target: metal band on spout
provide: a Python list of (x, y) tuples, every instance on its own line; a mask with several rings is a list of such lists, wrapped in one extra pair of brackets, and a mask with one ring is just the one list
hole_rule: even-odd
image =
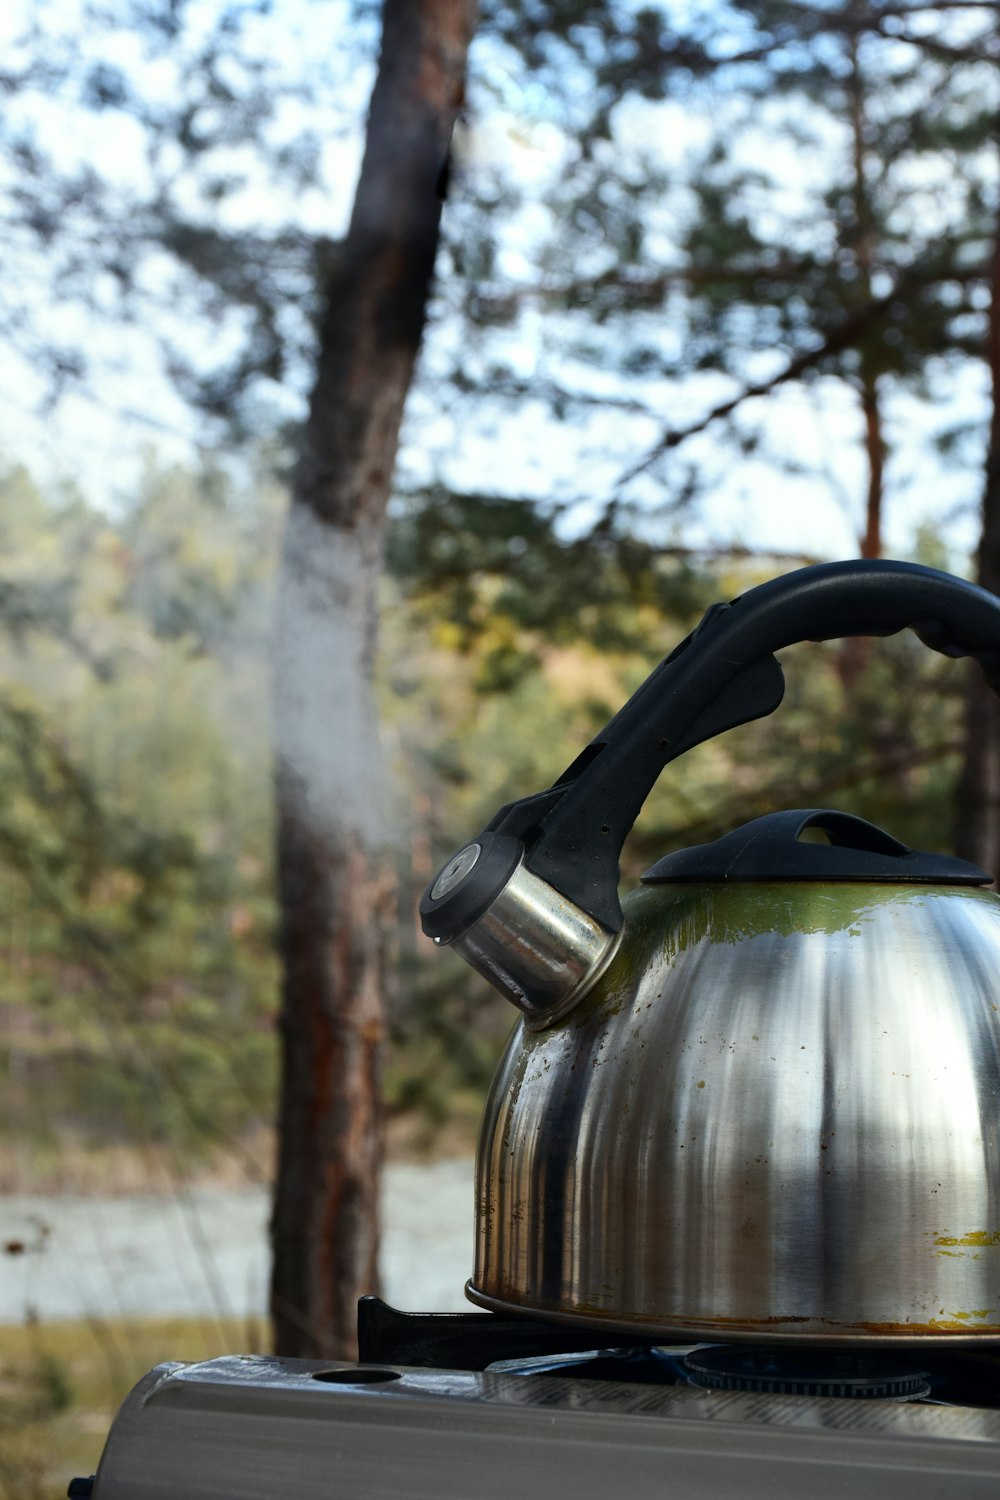
[(488, 909), (449, 945), (528, 1016), (529, 1023), (542, 1027), (562, 1017), (580, 1000), (606, 969), (618, 946), (621, 933), (611, 933), (520, 862)]

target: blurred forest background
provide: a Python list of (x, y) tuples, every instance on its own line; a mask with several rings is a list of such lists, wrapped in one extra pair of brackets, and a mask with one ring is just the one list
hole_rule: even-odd
[[(839, 555), (910, 557), (1000, 586), (1000, 34), (993, 0), (639, 4), (629, 0), (482, 0), (450, 159), (431, 162), (445, 203), (423, 342), (378, 545), (376, 699), (387, 776), (369, 789), (391, 873), (383, 1092), (390, 1153), (467, 1153), (510, 1013), (465, 967), (421, 938), (415, 904), (435, 865), (504, 801), (550, 783), (709, 604), (789, 568)], [(274, 1173), (280, 991), (269, 677), (282, 536), (317, 361), (346, 271), (347, 229), (376, 62), (418, 12), (429, 37), (469, 5), (259, 0), (23, 0), (3, 19), (0, 102), (0, 536), (0, 1192), (123, 1191), (192, 1180), (268, 1185)], [(793, 804), (849, 807), (917, 846), (962, 851), (996, 864), (1000, 724), (963, 672), (906, 635), (872, 645), (801, 646), (789, 654), (782, 712), (691, 752), (663, 779), (625, 851), (628, 881), (669, 848), (713, 837), (750, 816)], [(71, 1399), (43, 1360), (29, 1389), (39, 1412)]]
[[(0, 811), (4, 1076), (0, 1181), (7, 1190), (145, 1185), (152, 1171), (270, 1180), (275, 1107), (277, 979), (267, 696), (268, 627), (285, 494), (277, 482), (236, 493), (221, 473), (150, 470), (133, 505), (113, 519), (74, 496), (40, 494), (23, 470), (10, 471), (0, 487), (6, 637), (0, 657)], [(467, 1150), (510, 1015), (464, 964), (430, 948), (420, 934), (415, 904), (434, 869), (464, 830), (478, 828), (505, 799), (551, 781), (574, 746), (587, 742), (708, 604), (788, 565), (785, 560), (680, 560), (637, 538), (562, 540), (544, 509), (517, 502), (435, 496), (402, 502), (393, 522), (383, 589), (380, 706), (393, 771), (399, 979), (394, 989), (384, 1092), (400, 1148)], [(625, 876), (632, 881), (667, 848), (715, 836), (738, 821), (787, 804), (845, 806), (886, 824), (922, 847), (948, 847), (961, 748), (961, 672), (907, 636), (881, 643), (859, 673), (837, 645), (788, 653), (789, 689), (781, 713), (691, 754), (659, 785), (629, 846)], [(922, 561), (955, 562), (926, 537), (917, 552)]]

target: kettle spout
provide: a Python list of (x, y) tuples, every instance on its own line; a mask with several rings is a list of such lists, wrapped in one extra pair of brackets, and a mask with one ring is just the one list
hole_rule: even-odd
[(521, 841), (485, 832), (446, 862), (419, 905), (424, 930), (437, 944), (450, 946), (520, 1010), (532, 1026), (545, 1027), (566, 1015), (603, 974), (618, 948), (621, 932), (612, 932), (525, 866)]

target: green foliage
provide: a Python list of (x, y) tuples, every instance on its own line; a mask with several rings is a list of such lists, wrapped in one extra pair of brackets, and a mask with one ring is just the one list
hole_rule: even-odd
[[(459, 392), (478, 393), (492, 416), (508, 402), (512, 432), (526, 402), (546, 402), (557, 421), (581, 433), (580, 497), (593, 503), (607, 493), (687, 507), (738, 487), (740, 458), (752, 453), (761, 468), (807, 471), (822, 498), (848, 502), (858, 538), (865, 531), (863, 486), (844, 497), (841, 453), (832, 463), (820, 441), (796, 442), (796, 405), (756, 399), (789, 383), (817, 386), (816, 405), (844, 410), (857, 401), (856, 438), (900, 529), (907, 464), (894, 461), (915, 401), (923, 402), (927, 440), (953, 415), (944, 409), (984, 359), (996, 214), (995, 122), (1000, 101), (995, 20), (988, 7), (926, 6), (918, 12), (844, 0), (817, 7), (788, 3), (671, 6), (539, 0), (528, 10), (498, 0), (483, 7), (480, 76), (474, 66), (470, 91), (484, 120), (497, 111), (525, 144), (506, 169), (472, 156), (461, 203), (446, 217), (443, 301), (464, 323), (453, 341)], [(986, 425), (980, 416), (973, 441), (952, 446), (970, 497), (979, 487)], [(469, 241), (477, 245), (475, 282), (466, 281)], [(501, 73), (513, 81), (505, 91), (490, 82)], [(601, 437), (584, 448), (593, 425)]]
[(684, 619), (711, 600), (711, 578), (693, 559), (647, 542), (637, 529), (638, 517), (624, 509), (608, 513), (598, 528), (567, 536), (559, 508), (491, 494), (455, 492), (437, 488), (402, 498), (390, 532), (387, 561), (390, 572), (404, 586), (441, 638), (465, 654), (475, 651), (483, 657), (483, 688), (506, 690), (516, 685), (519, 662), (527, 672), (539, 664), (539, 653), (586, 639), (600, 654), (645, 648), (646, 628), (653, 619)]
[[(755, 71), (742, 75), (738, 105), (730, 98), (725, 133), (712, 141), (691, 181), (697, 201), (686, 240), (688, 258), (707, 278), (691, 302), (707, 361), (740, 370), (748, 350), (781, 346), (790, 353), (813, 348), (859, 309), (896, 287), (900, 295), (815, 369), (855, 380), (860, 370), (920, 383), (931, 360), (955, 351), (972, 352), (984, 329), (982, 297), (995, 225), (987, 208), (995, 111), (983, 107), (983, 89), (995, 95), (985, 23), (967, 55), (950, 55), (929, 29), (923, 42), (886, 31), (880, 7), (833, 4), (822, 11), (780, 5), (733, 8), (758, 29), (762, 57)], [(764, 130), (780, 143), (774, 164), (748, 168), (745, 136)], [(795, 141), (797, 130), (800, 181), (789, 193), (787, 175), (797, 170), (780, 147)], [(925, 13), (946, 35), (948, 16)], [(724, 96), (724, 70), (719, 70), (718, 91)], [(802, 170), (807, 151), (814, 169)], [(786, 40), (774, 46), (779, 25)]]
[(271, 1028), (275, 999), (263, 651), (277, 501), (262, 495), (250, 504), (218, 496), (218, 476), (151, 475), (135, 507), (115, 523), (79, 505), (45, 502), (17, 472), (0, 483), (0, 527), (5, 533), (4, 572), (24, 590), (60, 589), (64, 610), (9, 631), (0, 648), (0, 865), (0, 1053), (11, 1081), (0, 1118), (9, 1160), (27, 1162), (62, 1132), (84, 1145), (126, 1139), (194, 1154), (236, 1142), (272, 1108), (274, 1068)]

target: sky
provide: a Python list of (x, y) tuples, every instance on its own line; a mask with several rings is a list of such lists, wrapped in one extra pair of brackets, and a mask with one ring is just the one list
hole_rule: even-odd
[[(400, 473), (417, 481), (443, 474), (454, 484), (482, 488), (484, 475), (507, 491), (578, 500), (570, 525), (582, 525), (599, 513), (624, 470), (652, 445), (664, 427), (693, 422), (732, 391), (732, 383), (709, 371), (679, 382), (651, 379), (640, 392), (653, 415), (629, 414), (594, 403), (578, 422), (555, 422), (546, 403), (530, 393), (556, 370), (593, 396), (614, 400), (624, 393), (614, 377), (566, 360), (555, 315), (539, 302), (504, 335), (503, 357), (524, 379), (528, 392), (516, 407), (477, 411), (443, 397), (439, 380), (463, 331), (443, 316), (430, 324), (420, 383), (410, 403)], [(0, 458), (26, 464), (42, 481), (69, 480), (100, 506), (114, 507), (133, 488), (145, 462), (196, 462), (205, 434), (162, 368), (153, 326), (126, 326), (53, 297), (43, 266), (28, 241), (8, 242), (8, 309), (19, 305), (37, 330), (87, 343), (98, 376), (51, 405), (27, 347), (0, 344)], [(713, 428), (684, 446), (683, 455), (710, 476), (705, 503), (682, 524), (686, 543), (710, 546), (729, 540), (765, 550), (833, 557), (856, 553), (864, 489), (859, 413), (841, 384), (830, 380), (751, 404), (739, 420), (762, 434), (758, 453), (738, 457)], [(315, 187), (289, 190), (237, 144), (215, 165), (244, 177), (244, 187), (226, 200), (225, 221), (231, 228), (275, 229), (290, 221), (335, 240), (345, 229), (361, 157), (365, 111), (373, 75), (375, 34), (355, 29), (346, 0), (283, 0), (279, 18), (262, 16), (245, 29), (245, 53), (284, 85), (305, 81), (312, 100), (284, 99), (267, 128), (273, 145), (314, 136), (321, 165)], [(982, 372), (941, 369), (927, 401), (895, 394), (886, 407), (892, 498), (886, 513), (887, 550), (907, 554), (922, 525), (941, 530), (959, 567), (976, 542), (976, 470), (945, 464), (930, 441), (936, 429), (985, 417), (987, 395)], [(520, 78), (504, 49), (480, 41), (474, 53), (470, 107), (462, 131), (452, 215), (461, 214), (464, 187), (493, 172), (512, 172), (523, 187), (544, 189), (558, 174), (566, 145), (546, 92)], [(81, 110), (64, 91), (55, 97), (13, 94), (7, 107), (7, 128), (21, 126), (65, 165), (90, 166), (129, 193), (151, 185), (141, 129), (122, 111)], [(89, 46), (95, 61), (119, 69), (142, 96), (165, 104), (185, 89), (183, 56), (169, 49), (151, 59), (127, 30), (78, 33), (87, 0), (9, 0), (0, 10), (0, 54), (11, 60), (26, 22), (42, 24), (53, 61)], [(660, 155), (673, 171), (704, 146), (708, 120), (677, 102), (634, 101), (614, 113), (615, 150)], [(168, 335), (196, 361), (239, 335), (234, 323), (202, 328), (194, 308), (179, 306)], [(544, 232), (544, 212), (531, 204), (505, 230), (501, 267), (514, 279), (530, 269), (534, 238)], [(764, 120), (761, 138), (746, 137), (750, 157), (769, 151), (790, 198), (803, 191), (815, 160), (769, 138)], [(270, 400), (289, 415), (301, 411), (305, 390), (293, 382)], [(220, 0), (202, 0), (193, 13), (207, 30)], [(671, 202), (660, 205), (665, 254), (669, 248)]]
[[(130, 491), (151, 455), (164, 462), (196, 463), (209, 437), (164, 370), (155, 335), (164, 333), (194, 359), (211, 354), (236, 329), (198, 323), (184, 307), (159, 327), (93, 315), (71, 301), (54, 297), (46, 266), (33, 242), (8, 235), (4, 257), (14, 289), (0, 304), (24, 306), (33, 328), (66, 341), (85, 340), (96, 377), (66, 390), (54, 408), (47, 403), (47, 384), (28, 354), (0, 341), (0, 459), (25, 463), (44, 481), (70, 481), (97, 505), (111, 508)], [(363, 124), (374, 73), (374, 38), (348, 21), (348, 0), (282, 0), (280, 20), (263, 16), (244, 28), (244, 56), (266, 65), (268, 83), (287, 89), (266, 129), (273, 149), (316, 136), (320, 161), (318, 185), (304, 189), (261, 171), (255, 151), (235, 146), (213, 157), (212, 169), (246, 178), (243, 190), (229, 193), (218, 222), (228, 229), (277, 230), (289, 222), (336, 239), (346, 228), (363, 146)], [(219, 0), (203, 0), (189, 9), (198, 21), (183, 47), (152, 58), (126, 27), (97, 30), (80, 24), (91, 0), (5, 0), (0, 7), (0, 54), (11, 69), (21, 58), (15, 43), (33, 23), (45, 34), (47, 59), (56, 65), (75, 52), (87, 63), (119, 68), (137, 94), (164, 106), (184, 96), (185, 65), (220, 9)], [(26, 131), (41, 149), (51, 151), (63, 170), (92, 168), (126, 195), (154, 188), (143, 131), (125, 109), (94, 112), (79, 105), (65, 86), (48, 95), (44, 89), (21, 91), (5, 99), (5, 128)], [(301, 411), (302, 392), (271, 393), (275, 404)], [(198, 213), (196, 194), (180, 182), (178, 201)], [(142, 272), (156, 286), (156, 259)], [(0, 170), (0, 191), (15, 175)], [(311, 96), (307, 102), (293, 96), (298, 88)], [(170, 175), (170, 161), (160, 164), (161, 175)]]

